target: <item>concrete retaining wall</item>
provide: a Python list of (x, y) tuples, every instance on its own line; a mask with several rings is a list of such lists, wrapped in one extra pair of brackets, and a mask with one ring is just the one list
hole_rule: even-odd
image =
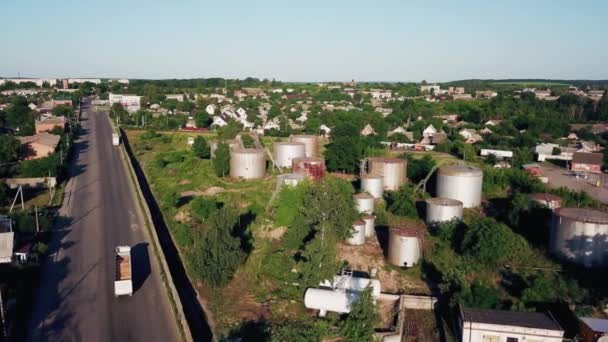
[(401, 295), (402, 308), (411, 309), (434, 310), (435, 304), (438, 302), (436, 297), (427, 296)]

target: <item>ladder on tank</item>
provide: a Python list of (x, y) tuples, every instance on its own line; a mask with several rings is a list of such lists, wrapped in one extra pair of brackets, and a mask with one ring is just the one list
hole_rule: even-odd
[(437, 170), (438, 166), (436, 164), (429, 172), (424, 179), (421, 180), (417, 185), (415, 189), (415, 193), (416, 192), (422, 187), (423, 188), (423, 192), (426, 192), (426, 184), (429, 180), (433, 173)]

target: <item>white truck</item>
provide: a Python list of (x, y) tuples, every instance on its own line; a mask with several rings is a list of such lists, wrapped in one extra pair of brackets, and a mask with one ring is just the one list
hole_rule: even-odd
[(112, 136), (112, 142), (114, 146), (118, 146), (120, 143), (120, 138), (119, 134), (115, 133), (113, 133)]
[(131, 246), (117, 246), (115, 249), (115, 257), (116, 261), (115, 266), (115, 274), (114, 289), (116, 297), (126, 295), (132, 296), (133, 292), (132, 276), (131, 253)]

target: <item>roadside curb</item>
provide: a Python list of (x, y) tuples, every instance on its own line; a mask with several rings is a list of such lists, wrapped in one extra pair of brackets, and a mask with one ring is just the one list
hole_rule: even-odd
[[(154, 252), (161, 269), (161, 278), (169, 295), (170, 303), (173, 309), (179, 331), (183, 341), (189, 342), (193, 342), (192, 334), (176, 289), (163, 252), (160, 247), (160, 242), (156, 233), (155, 229), (152, 228), (153, 222), (149, 207), (141, 191), (142, 190), (125, 147), (122, 142), (118, 147), (120, 151), (122, 161), (126, 166), (128, 170), (132, 185), (136, 194), (138, 205), (143, 212), (145, 221), (146, 230), (151, 240)], [(122, 140), (124, 141), (122, 130), (118, 129), (118, 132)], [(115, 126), (109, 116), (106, 116), (114, 128)]]

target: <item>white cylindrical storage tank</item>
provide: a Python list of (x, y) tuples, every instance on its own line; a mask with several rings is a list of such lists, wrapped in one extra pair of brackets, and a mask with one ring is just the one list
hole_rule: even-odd
[(483, 172), (477, 167), (465, 165), (447, 165), (439, 168), (437, 175), (437, 197), (449, 198), (461, 201), (464, 208), (471, 208), (481, 206)]
[(364, 221), (365, 225), (365, 236), (367, 237), (371, 237), (375, 236), (375, 216), (373, 215), (368, 215), (370, 214), (362, 216), (362, 220)]
[(407, 162), (405, 159), (388, 157), (371, 157), (367, 159), (367, 173), (370, 175), (379, 176), (383, 177), (383, 189), (389, 191), (396, 191), (403, 185), (407, 183)]
[(352, 235), (348, 238), (346, 240), (347, 243), (351, 245), (356, 245), (354, 246), (363, 245), (365, 242), (365, 235), (366, 229), (365, 222), (361, 220), (353, 222), (353, 228)]
[(311, 309), (320, 310), (319, 315), (324, 316), (328, 311), (340, 313), (349, 313), (353, 302), (359, 297), (360, 293), (358, 292), (349, 292), (318, 288), (310, 288), (305, 291), (304, 302), (306, 308)]
[(462, 220), (463, 210), (463, 204), (461, 201), (447, 198), (431, 198), (426, 200), (426, 223), (430, 225), (450, 221), (454, 219)]
[(608, 213), (592, 209), (578, 208), (559, 208), (554, 211), (550, 234), (550, 251), (560, 259), (586, 267), (608, 267)]
[(361, 213), (371, 214), (374, 212), (374, 208), (375, 198), (371, 195), (367, 193), (363, 193), (355, 194), (353, 197), (355, 202), (355, 206), (358, 212)]
[(362, 175), (361, 178), (361, 192), (366, 192), (370, 194), (377, 199), (381, 199), (383, 196), (384, 187), (383, 186), (383, 177), (374, 175)]
[(286, 174), (282, 174), (277, 177), (277, 182), (279, 182), (279, 185), (295, 186), (299, 184), (302, 180), (304, 180), (305, 176), (301, 174), (292, 173), (288, 173)]
[(388, 261), (392, 264), (401, 267), (411, 267), (418, 263), (421, 255), (421, 250), (420, 235), (418, 230), (410, 227), (391, 227), (389, 230), (388, 253)]
[(295, 158), (300, 158), (305, 157), (305, 144), (298, 142), (274, 142), (274, 161), (276, 166), (281, 168), (292, 167), (292, 160)]
[(239, 148), (230, 151), (231, 158), (230, 161), (230, 177), (232, 178), (255, 179), (264, 177), (266, 173), (266, 164), (265, 153), (263, 149), (249, 148)]
[(299, 142), (305, 144), (305, 151), (306, 157), (313, 157), (317, 156), (318, 152), (318, 136), (314, 135), (292, 135), (290, 140), (293, 142)]

